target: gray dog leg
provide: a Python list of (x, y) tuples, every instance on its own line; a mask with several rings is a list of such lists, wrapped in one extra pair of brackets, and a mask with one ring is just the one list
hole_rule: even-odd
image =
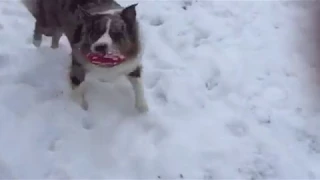
[(51, 48), (55, 49), (59, 47), (59, 41), (62, 36), (63, 33), (59, 30), (57, 29), (55, 29), (52, 36)]
[(37, 47), (39, 47), (40, 46), (42, 41), (42, 37), (41, 28), (38, 21), (36, 21), (34, 29), (33, 40), (33, 44)]
[(141, 79), (142, 72), (142, 68), (143, 67), (139, 66), (132, 72), (127, 76), (133, 88), (133, 89), (135, 96), (135, 106), (138, 111), (142, 113), (149, 111), (148, 105), (145, 99), (144, 90), (143, 85)]
[(87, 110), (88, 108), (88, 104), (85, 98), (85, 89), (86, 89), (84, 81), (85, 81), (85, 71), (83, 67), (77, 62), (76, 61), (74, 57), (72, 55), (72, 61), (69, 78), (70, 78), (71, 85), (72, 89), (71, 96), (72, 100), (81, 106), (84, 110)]

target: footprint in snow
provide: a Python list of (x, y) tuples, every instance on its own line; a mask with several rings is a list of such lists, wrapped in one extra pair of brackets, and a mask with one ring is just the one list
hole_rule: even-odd
[(314, 139), (313, 138), (309, 144), (309, 151), (312, 153), (320, 154), (320, 143), (319, 139), (315, 138)]
[(149, 25), (156, 26), (160, 26), (164, 24), (164, 20), (159, 17), (154, 17), (156, 18), (151, 19), (149, 23), (151, 24)]
[(1, 53), (0, 56), (0, 68), (4, 67), (9, 64), (10, 60), (10, 55)]
[(219, 85), (219, 81), (218, 83), (217, 80), (213, 78), (210, 78), (210, 80), (209, 78), (205, 84), (206, 89), (210, 91)]
[(251, 162), (247, 164), (243, 167), (238, 169), (238, 172), (246, 179), (254, 180), (261, 179), (273, 179), (277, 177), (277, 172), (275, 168), (271, 163), (266, 161), (266, 160), (260, 158), (256, 158)]
[(203, 177), (203, 180), (211, 180), (215, 179), (213, 175), (214, 175), (214, 171), (212, 169), (209, 169), (205, 170)]
[(204, 42), (208, 39), (210, 35), (209, 32), (206, 32), (198, 30), (199, 31), (196, 31), (194, 40), (193, 44), (193, 48), (194, 46), (195, 48), (200, 46), (203, 45)]
[(4, 162), (0, 160), (0, 179), (13, 179), (13, 176), (8, 166)]
[(256, 118), (256, 119), (260, 125), (267, 125), (271, 124), (272, 120), (271, 122), (272, 112), (270, 110), (261, 108), (254, 105), (250, 108), (250, 110), (252, 113)]
[(146, 72), (145, 81), (146, 88), (151, 89), (152, 89), (157, 86), (158, 83), (161, 78), (163, 73), (158, 71), (153, 71), (155, 72), (150, 73), (152, 72), (148, 73), (150, 72)]
[(308, 178), (311, 179), (317, 179), (315, 175), (312, 171), (309, 171), (308, 174)]
[(66, 172), (66, 171), (61, 168), (54, 168), (50, 170), (49, 171), (46, 175), (45, 174), (46, 179), (70, 179), (69, 175)]
[(211, 75), (207, 80), (205, 83), (205, 86), (208, 91), (210, 91), (217, 87), (219, 84), (220, 76), (221, 78), (221, 73), (219, 69), (215, 68), (213, 68), (212, 71)]
[[(209, 171), (211, 172), (206, 172), (208, 171), (204, 172), (204, 174), (202, 178), (202, 180), (212, 180), (214, 179), (213, 174), (213, 172)], [(170, 178), (165, 178), (161, 176), (157, 176), (157, 179), (189, 179), (183, 174), (179, 174), (178, 177)]]
[(314, 154), (320, 154), (320, 142), (318, 137), (314, 135), (308, 134), (310, 133), (303, 131), (305, 130), (297, 130), (296, 135), (297, 133), (297, 140), (303, 143), (305, 143), (305, 145), (307, 145), (309, 153)]
[(188, 10), (189, 7), (192, 6), (192, 0), (184, 0), (182, 3), (182, 9), (187, 10)]
[(154, 96), (157, 103), (160, 104), (164, 105), (168, 103), (168, 99), (166, 94), (164, 90), (161, 88), (157, 88), (154, 92)]
[(54, 152), (60, 147), (58, 147), (61, 142), (61, 139), (60, 138), (56, 138), (52, 140), (51, 141), (49, 144), (48, 149), (50, 152)]
[(152, 26), (160, 26), (164, 24), (164, 22), (163, 18), (162, 18), (159, 16), (149, 17), (143, 16), (142, 19), (143, 20), (147, 22), (147, 24), (151, 25)]
[[(176, 178), (173, 179), (184, 179), (185, 178), (183, 174), (178, 174), (180, 175)], [(158, 177), (157, 175), (157, 179), (167, 179), (169, 178), (165, 178), (159, 175)]]
[(82, 120), (82, 127), (85, 129), (89, 130), (93, 128), (94, 126), (93, 120), (91, 118), (87, 117), (83, 117)]
[(217, 8), (217, 9), (210, 13), (211, 14), (215, 17), (224, 18), (231, 18), (235, 16), (233, 12), (227, 9), (221, 9)]
[(231, 134), (237, 137), (241, 137), (246, 136), (248, 132), (248, 128), (246, 124), (244, 122), (238, 121), (234, 121), (232, 122), (231, 122), (227, 124), (226, 125), (227, 129), (231, 132)]

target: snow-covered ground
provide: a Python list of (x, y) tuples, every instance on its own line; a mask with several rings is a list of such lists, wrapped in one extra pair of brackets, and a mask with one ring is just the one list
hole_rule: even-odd
[[(137, 8), (145, 39), (146, 47), (143, 59), (145, 66), (144, 81), (150, 112), (144, 115), (136, 113), (133, 104), (134, 100), (130, 84), (122, 79), (115, 83), (93, 83), (88, 95), (90, 107), (88, 112), (82, 110), (66, 95), (69, 90), (66, 79), (69, 62), (69, 49), (65, 37), (61, 42), (61, 48), (53, 51), (48, 40), (37, 50), (31, 43), (34, 20), (18, 0), (2, 0), (0, 5), (0, 178), (36, 179), (53, 178), (65, 178), (76, 179), (83, 178), (171, 179), (178, 178), (217, 179), (226, 178), (249, 179), (303, 179), (320, 178), (320, 117), (319, 84), (315, 75), (319, 75), (310, 52), (315, 37), (305, 38), (311, 28), (309, 13), (313, 4), (309, 1), (185, 1), (181, 0), (169, 1), (145, 1), (141, 0)], [(137, 1), (122, 1), (121, 4), (126, 5)]]

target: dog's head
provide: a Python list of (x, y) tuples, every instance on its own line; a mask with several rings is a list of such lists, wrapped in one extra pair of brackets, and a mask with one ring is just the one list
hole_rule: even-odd
[(135, 8), (137, 4), (133, 4), (121, 10), (109, 11), (101, 13), (90, 13), (79, 6), (79, 15), (81, 23), (80, 24), (75, 31), (72, 44), (80, 43), (81, 49), (85, 52), (89, 52), (107, 54), (120, 54), (124, 56), (128, 59), (136, 57), (139, 52), (140, 48), (139, 39), (139, 30), (138, 24), (136, 18), (136, 10)]

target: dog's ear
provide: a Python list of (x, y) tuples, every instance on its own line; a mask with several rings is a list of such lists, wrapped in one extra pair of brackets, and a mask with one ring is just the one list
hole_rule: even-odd
[(137, 3), (135, 4), (133, 4), (127, 7), (122, 10), (121, 15), (122, 19), (127, 23), (134, 23), (136, 20), (136, 6), (139, 4)]
[(92, 16), (89, 12), (79, 5), (78, 4), (79, 17), (80, 19), (85, 20), (90, 20)]

